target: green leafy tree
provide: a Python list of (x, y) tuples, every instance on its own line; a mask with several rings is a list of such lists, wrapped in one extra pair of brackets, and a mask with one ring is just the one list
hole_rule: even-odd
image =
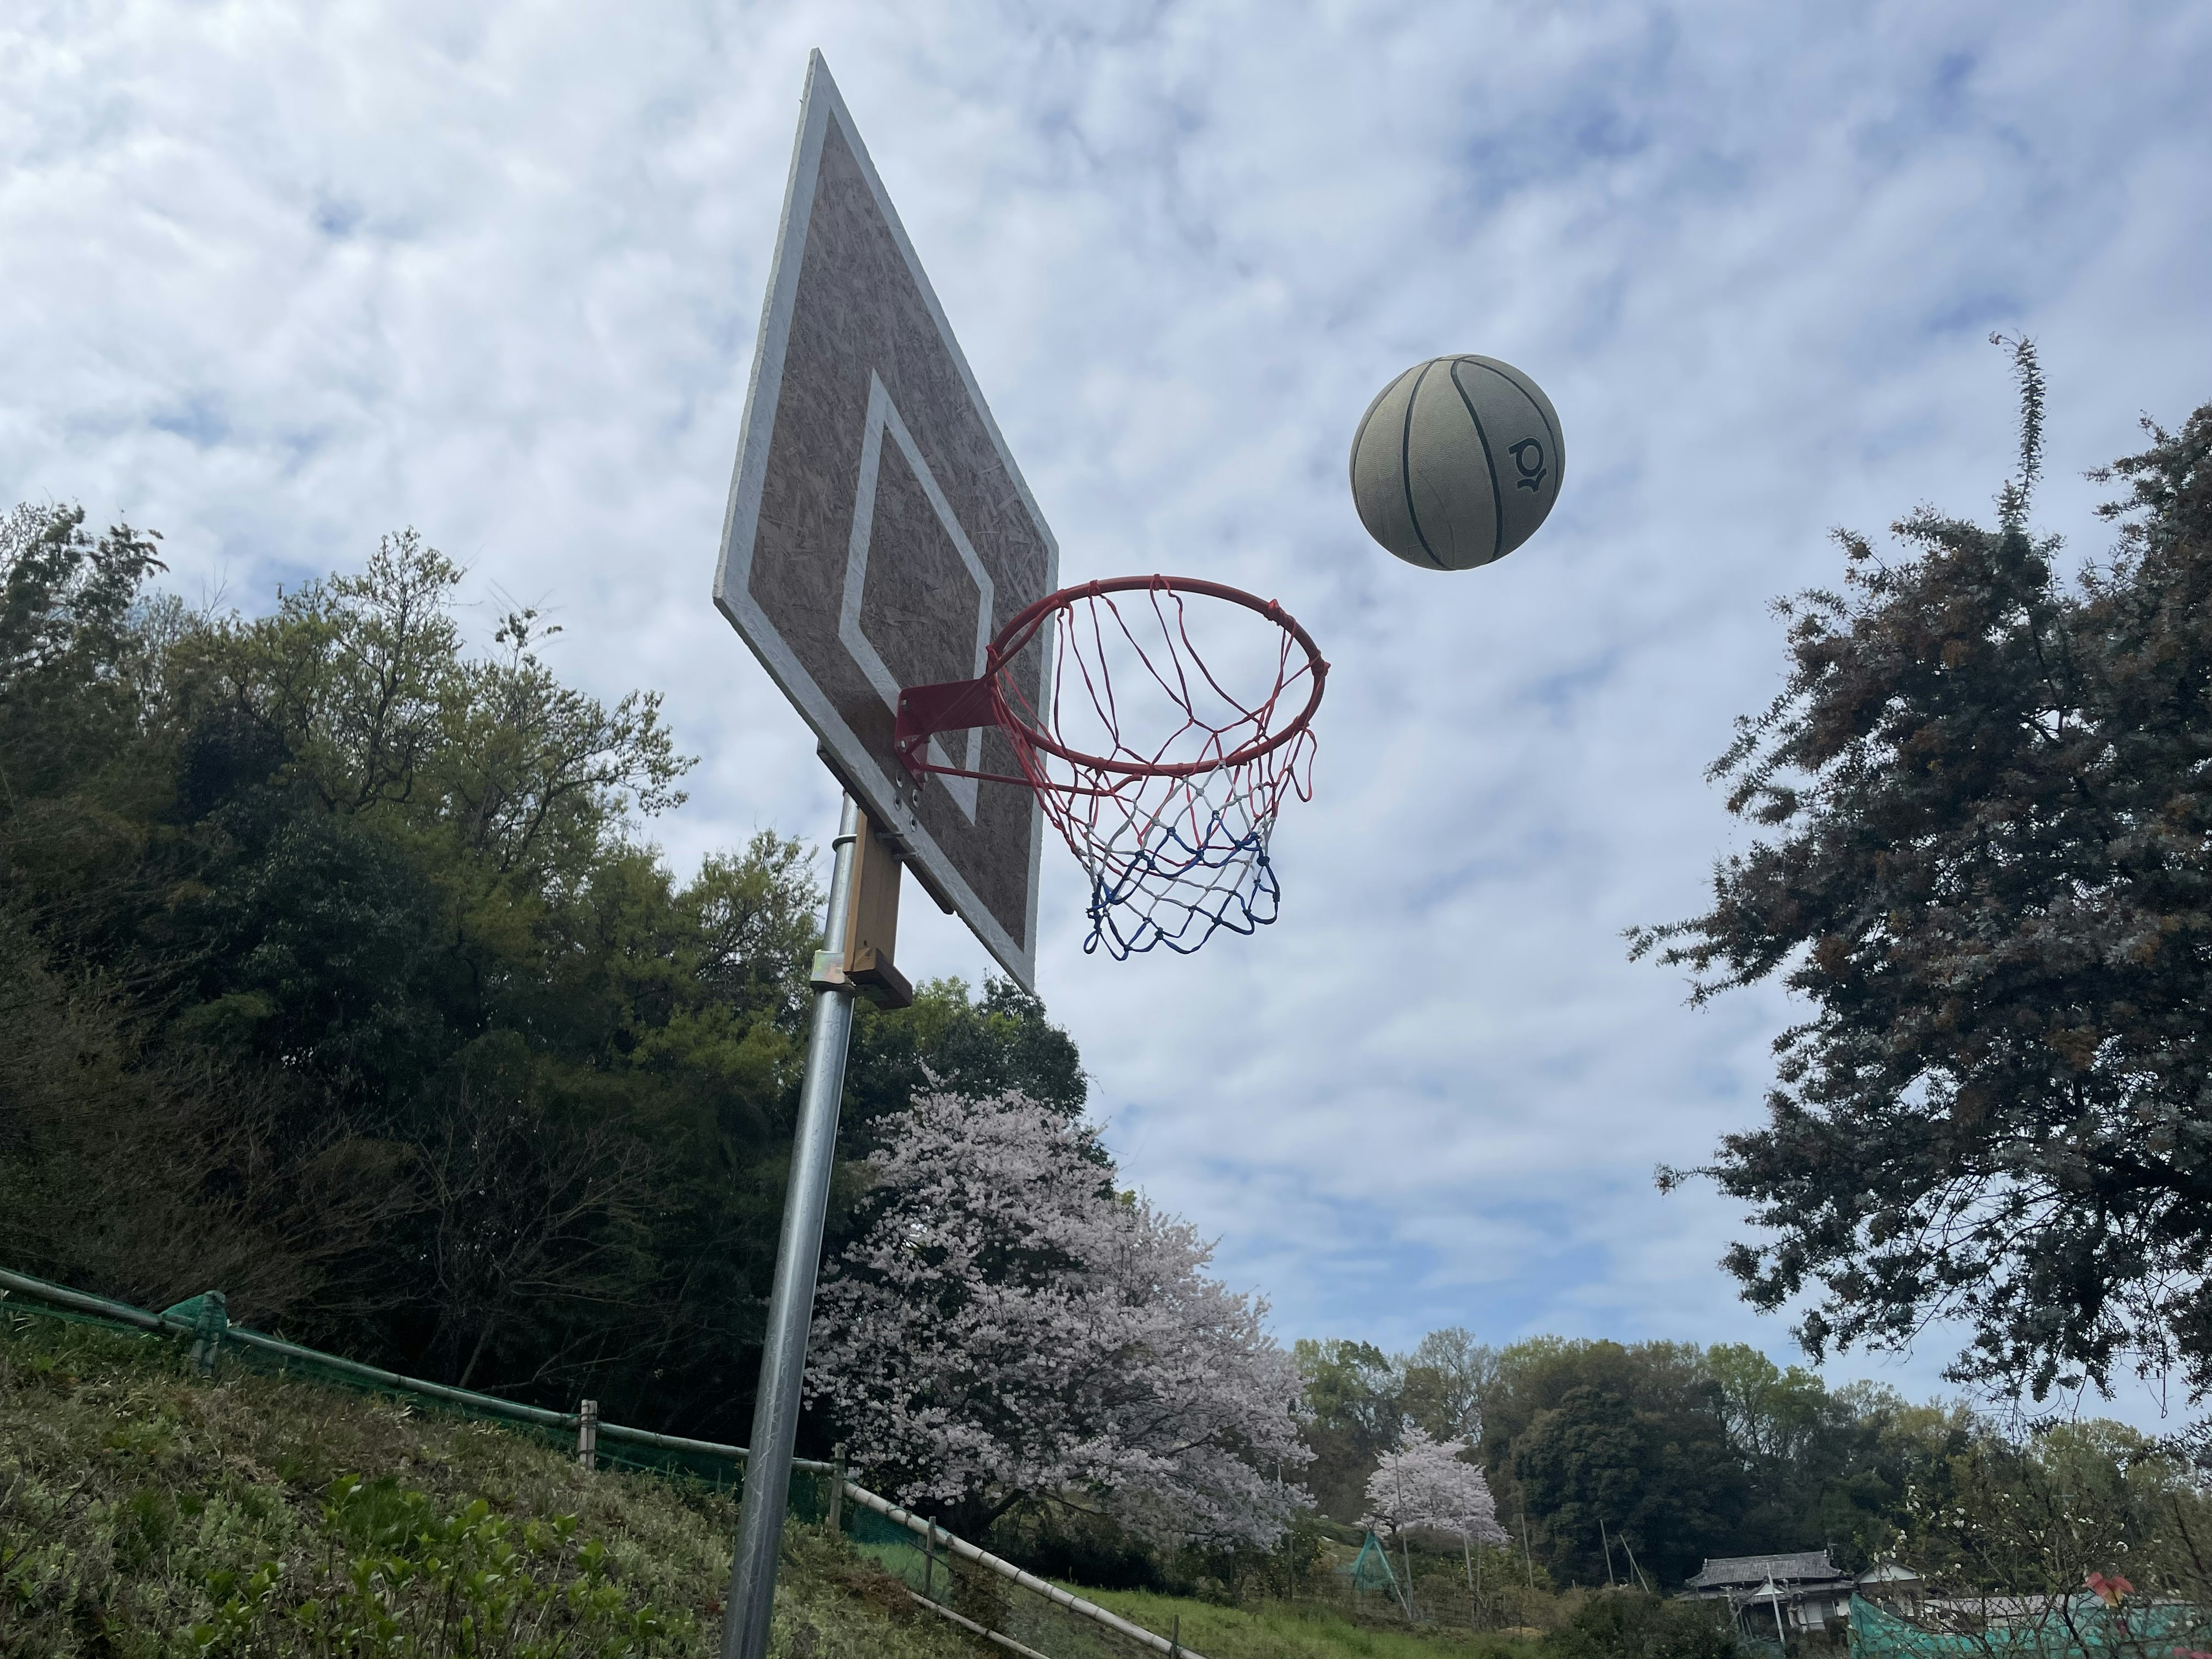
[(1345, 1523), (1354, 1523), (1365, 1509), (1365, 1484), (1382, 1453), (1398, 1444), (1403, 1418), (1404, 1374), (1397, 1363), (1372, 1344), (1341, 1339), (1301, 1340), (1295, 1344), (1292, 1355), (1302, 1381), (1301, 1431), (1315, 1457), (1306, 1474), (1306, 1484), (1322, 1513)]
[(1864, 537), (1843, 533), (1848, 586), (1785, 602), (1791, 672), (1784, 692), (1715, 764), (1734, 811), (1765, 838), (1716, 868), (1711, 909), (1692, 921), (1636, 933), (1632, 948), (1695, 972), (1694, 1001), (1775, 977), (1802, 1000), (1806, 1016), (1781, 1036), (1765, 1125), (1727, 1136), (1705, 1175), (1748, 1205), (1762, 1232), (1725, 1258), (1748, 1299), (1763, 1309), (1812, 1298), (1798, 1334), (1815, 1358), (1838, 1346), (1905, 1348), (1939, 1316), (1963, 1321), (1972, 1337), (1954, 1375), (2032, 1394), (2178, 1366), (2197, 1394), (2212, 1384), (2212, 1138), (2203, 1132), (2212, 1088), (2212, 405), (2105, 475), (2128, 485), (2117, 553), (2069, 579), (2056, 538), (2032, 532), (2027, 514), (2042, 463), (2043, 380), (2027, 343), (2012, 346), (2023, 396), (2021, 472), (2000, 491), (1993, 527), (1923, 509), (1894, 526), (1906, 556), (1886, 560)]
[[(11, 1263), (155, 1305), (220, 1285), (237, 1316), (406, 1370), (563, 1401), (589, 1392), (614, 1416), (741, 1439), (785, 1181), (822, 898), (811, 850), (768, 832), (678, 878), (640, 834), (642, 822), (681, 800), (682, 757), (649, 691), (603, 702), (562, 684), (544, 656), (550, 629), (517, 611), (474, 653), (453, 619), (462, 572), (411, 532), (385, 538), (361, 569), (301, 585), (260, 617), (192, 613), (146, 590), (155, 542), (125, 527), (94, 538), (76, 509), (22, 508), (0, 523), (0, 1013), (27, 1038), (0, 1055), (0, 1250)], [(977, 998), (955, 982), (930, 987), (913, 1011), (864, 1017), (846, 1158), (866, 1158), (876, 1125), (927, 1074), (969, 1093), (1016, 1085), (1073, 1113), (1085, 1089), (1075, 1048), (1034, 999), (995, 981)], [(837, 1181), (848, 1207), (866, 1183), (852, 1160)]]
[(1625, 1547), (1609, 1576), (1624, 1577), (1630, 1552), (1638, 1565), (1663, 1582), (1675, 1582), (1695, 1571), (1706, 1554), (1721, 1553), (1737, 1535), (1743, 1498), (1741, 1478), (1717, 1421), (1709, 1415), (1642, 1409), (1620, 1392), (1585, 1383), (1569, 1389), (1556, 1405), (1541, 1413), (1512, 1449), (1512, 1474), (1532, 1511), (1541, 1516), (1555, 1566), (1580, 1583), (1607, 1582), (1607, 1547)]
[(2160, 1659), (2204, 1650), (2212, 1632), (2212, 1511), (2199, 1471), (2172, 1446), (2158, 1444), (2121, 1424), (2089, 1419), (2054, 1425), (2018, 1440), (1982, 1433), (1951, 1456), (1942, 1479), (1915, 1487), (1903, 1518), (1899, 1553), (1926, 1574), (1932, 1592), (1956, 1596), (2004, 1595), (2011, 1608), (2004, 1626), (1991, 1625), (1977, 1645), (1990, 1653), (2018, 1649), (2022, 1633), (2037, 1632), (2044, 1647), (2112, 1653), (2120, 1659)]
[(1498, 1373), (1498, 1354), (1463, 1327), (1449, 1327), (1428, 1333), (1411, 1352), (1401, 1357), (1397, 1365), (1403, 1377), (1401, 1408), (1405, 1417), (1434, 1439), (1475, 1441), (1481, 1436), (1483, 1396)]
[(987, 977), (980, 999), (959, 979), (925, 981), (908, 1010), (887, 1011), (861, 1004), (848, 1068), (846, 1122), (863, 1128), (887, 1111), (901, 1111), (915, 1094), (927, 1089), (982, 1101), (1016, 1092), (1071, 1119), (1080, 1115), (1087, 1096), (1087, 1080), (1075, 1045), (1064, 1030), (1050, 1023), (1042, 1001), (1007, 978)]

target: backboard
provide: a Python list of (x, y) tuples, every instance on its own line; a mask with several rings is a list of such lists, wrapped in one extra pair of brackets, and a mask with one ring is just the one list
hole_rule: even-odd
[[(1004, 441), (819, 52), (810, 59), (796, 146), (756, 356), (715, 580), (714, 600), (816, 733), (823, 758), (943, 907), (959, 915), (1017, 982), (1033, 989), (1042, 812), (1029, 789), (933, 774), (916, 783), (893, 750), (896, 703), (902, 689), (980, 676), (988, 644), (1005, 622), (1056, 587), (1058, 548)], [(933, 738), (932, 759), (965, 769), (1006, 774), (1016, 769), (1008, 738), (994, 726)], [(1045, 696), (1048, 642), (1015, 665), (1036, 707)]]

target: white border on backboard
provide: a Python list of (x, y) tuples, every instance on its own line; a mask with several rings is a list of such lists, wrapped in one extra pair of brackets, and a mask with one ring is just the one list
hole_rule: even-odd
[(1003, 437), (818, 48), (810, 55), (795, 147), (750, 378), (714, 587), (714, 601), (812, 729), (844, 781), (858, 793), (871, 818), (904, 843), (910, 857), (949, 899), (979, 939), (1018, 984), (1033, 992), (1043, 829), (1041, 807), (1032, 802), (1025, 946), (998, 922), (935, 841), (922, 829), (908, 802), (909, 781), (890, 775), (854, 736), (749, 594), (749, 577), (768, 460), (823, 144), (829, 121), (836, 118), (977, 412), (1048, 550), (1045, 592), (1058, 586), (1058, 546)]
[[(902, 687), (860, 626), (860, 611), (874, 517), (874, 505), (884, 438), (889, 434), (907, 462), (978, 590), (978, 615), (969, 676), (980, 678), (986, 667), (996, 589), (877, 374), (872, 368), (866, 425), (839, 621), (839, 636), (895, 715)], [(977, 813), (979, 780), (945, 775), (939, 781), (971, 823)], [(964, 757), (957, 763), (971, 773), (981, 769), (982, 729), (968, 728)], [(938, 765), (954, 765), (938, 738), (932, 737), (928, 745)]]

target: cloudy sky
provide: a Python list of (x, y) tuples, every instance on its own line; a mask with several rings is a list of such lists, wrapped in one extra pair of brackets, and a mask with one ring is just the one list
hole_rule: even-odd
[[(1282, 921), (1185, 960), (1085, 957), (1076, 867), (1048, 855), (1040, 989), (1079, 1042), (1127, 1171), (1218, 1237), (1228, 1276), (1272, 1297), (1280, 1332), (1408, 1344), (1429, 1328), (1756, 1341), (1787, 1358), (1786, 1327), (1744, 1310), (1713, 1265), (1737, 1218), (1709, 1190), (1660, 1197), (1650, 1175), (1755, 1116), (1783, 1000), (1753, 994), (1693, 1013), (1677, 976), (1624, 960), (1621, 929), (1692, 913), (1733, 830), (1701, 769), (1780, 678), (1772, 596), (1837, 576), (1832, 526), (1881, 526), (1922, 501), (1984, 514), (2013, 457), (2012, 392), (1992, 329), (2036, 337), (2053, 384), (2043, 523), (2087, 554), (2106, 544), (2082, 472), (2212, 396), (2212, 9), (2188, 4), (1607, 5), (1370, 0), (848, 4), (27, 0), (0, 26), (0, 490), (160, 528), (179, 592), (258, 609), (278, 583), (360, 562), (380, 532), (410, 524), (471, 568), (482, 623), (502, 596), (554, 612), (562, 672), (599, 693), (657, 685), (699, 767), (689, 805), (653, 829), (679, 866), (763, 826), (823, 838), (836, 804), (806, 734), (707, 598), (808, 48), (822, 47), (1062, 550), (1066, 579), (1168, 568), (1257, 588), (1311, 623), (1333, 661), (1314, 800), (1281, 822)], [(1407, 364), (1449, 349), (1501, 356), (1537, 377), (1562, 412), (1570, 487), (1540, 538), (1492, 568), (1446, 576), (1398, 563), (1363, 536), (1343, 479), (1348, 438), (1370, 396)], [(926, 904), (908, 903), (901, 964), (916, 977), (984, 971), (981, 951)], [(1847, 1360), (1832, 1370), (1935, 1390), (1942, 1343), (1903, 1363)]]

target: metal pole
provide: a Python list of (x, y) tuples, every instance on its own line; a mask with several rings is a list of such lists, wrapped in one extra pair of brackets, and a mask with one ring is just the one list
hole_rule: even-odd
[(1630, 1566), (1637, 1579), (1647, 1593), (1655, 1594), (1649, 1582), (1634, 1560), (1632, 1546), (1624, 1534), (1624, 1547)]
[[(853, 1013), (854, 993), (849, 984), (817, 981), (817, 998), (769, 1313), (722, 1646), (723, 1659), (766, 1659), (781, 1534), (786, 1513), (805, 1359), (821, 1249)], [(835, 949), (844, 938), (861, 815), (849, 795), (843, 801), (826, 920), (826, 940)]]
[(1479, 1629), (1480, 1596), (1474, 1575), (1471, 1549), (1471, 1521), (1467, 1517), (1462, 1517), (1463, 1565), (1466, 1568), (1470, 1596), (1470, 1630)]

